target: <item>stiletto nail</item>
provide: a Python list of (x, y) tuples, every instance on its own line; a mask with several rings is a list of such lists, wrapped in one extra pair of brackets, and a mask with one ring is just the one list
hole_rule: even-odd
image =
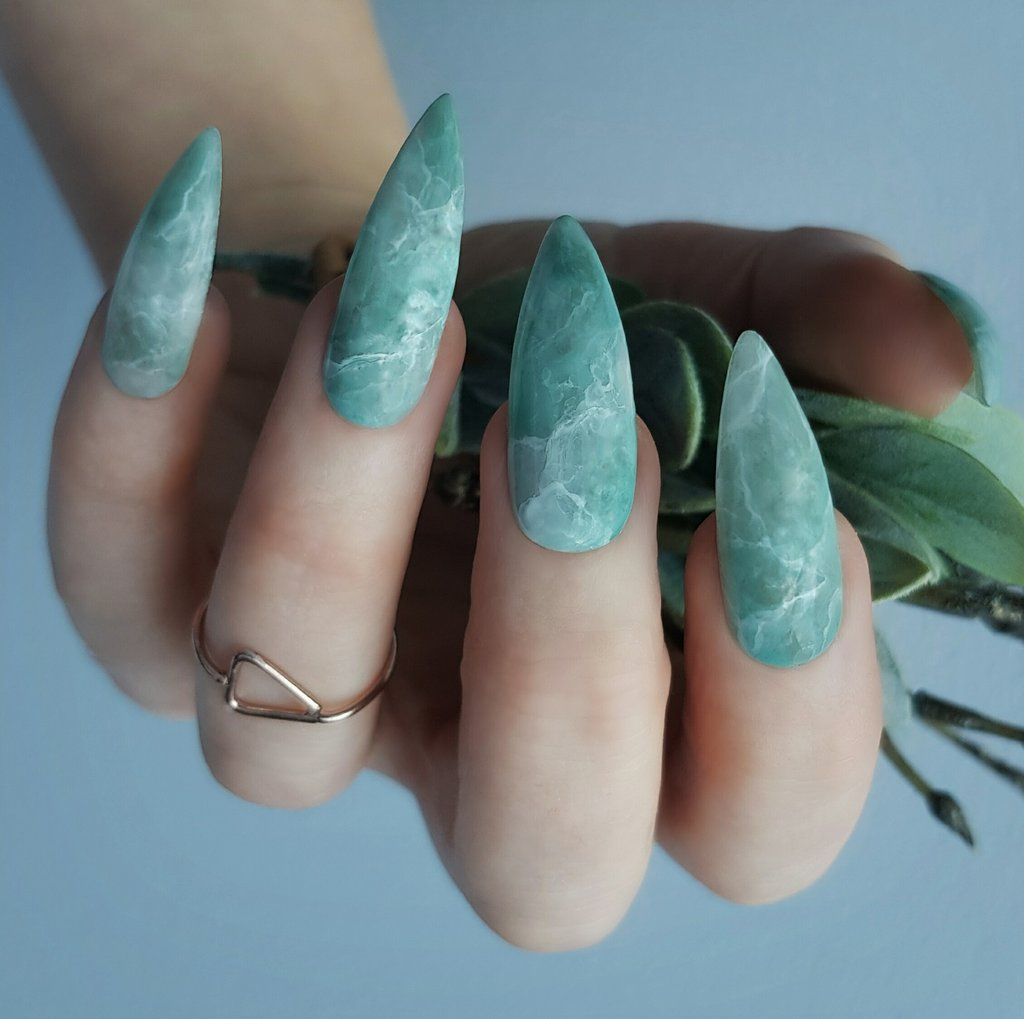
[(1002, 366), (1001, 347), (992, 322), (978, 303), (962, 289), (947, 280), (930, 273), (920, 272), (919, 276), (931, 290), (946, 306), (957, 321), (965, 335), (972, 358), (973, 372), (965, 388), (966, 392), (983, 403), (991, 406), (998, 402), (1001, 383)]
[(738, 338), (727, 373), (717, 451), (716, 510), (719, 565), (728, 620), (741, 647), (753, 658), (772, 666), (790, 667), (809, 662), (827, 649), (836, 634), (842, 614), (842, 576), (833, 505), (820, 453), (806, 418), (777, 360), (759, 334), (747, 331)]
[(110, 379), (125, 394), (140, 397), (159, 397), (174, 387), (185, 373), (204, 308), (213, 268), (221, 193), (221, 140), (216, 128), (207, 128), (191, 143), (158, 186), (141, 216), (122, 259), (110, 299), (102, 348), (102, 361)]
[(454, 289), (463, 221), (463, 169), (459, 134), (450, 96), (444, 94), (429, 107), (412, 130), (384, 178), (364, 222), (346, 272), (335, 318), (330, 331), (323, 369), (325, 393), (336, 412), (353, 423), (368, 427), (386, 427), (399, 421), (417, 405), (429, 378)]
[(606, 274), (586, 233), (576, 220), (564, 215), (550, 226), (542, 242), (522, 302), (513, 349), (509, 392), (508, 459), (511, 496), (521, 530), (535, 543), (558, 552), (584, 552), (609, 543), (623, 528), (633, 504), (636, 472), (636, 427), (632, 382), (624, 332)]

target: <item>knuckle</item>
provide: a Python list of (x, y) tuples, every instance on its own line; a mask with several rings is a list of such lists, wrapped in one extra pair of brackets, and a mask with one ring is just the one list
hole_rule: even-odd
[(557, 716), (603, 747), (641, 748), (647, 735), (651, 718), (662, 717), (671, 679), (671, 663), (663, 641), (656, 647), (601, 631), (573, 636), (563, 631), (556, 647), (526, 636), (517, 641), (512, 634), (502, 647), (465, 645), (463, 676), (483, 692), (509, 705), (514, 716), (528, 720)]
[(379, 584), (381, 575), (399, 567), (398, 559), (401, 543), (376, 535), (376, 528), (365, 528), (356, 540), (331, 528), (329, 521), (335, 516), (327, 506), (314, 506), (273, 498), (265, 498), (247, 506), (240, 520), (247, 554), (264, 555), (285, 561), (298, 572), (315, 577), (339, 576), (355, 587), (371, 587)]

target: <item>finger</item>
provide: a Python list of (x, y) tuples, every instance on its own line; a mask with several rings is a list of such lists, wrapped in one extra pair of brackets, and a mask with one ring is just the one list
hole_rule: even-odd
[(665, 846), (688, 870), (719, 894), (741, 902), (770, 902), (804, 888), (824, 872), (847, 839), (867, 795), (881, 732), (880, 691), (872, 628), (870, 583), (865, 557), (853, 529), (834, 513), (814, 439), (776, 362), (760, 339), (746, 333), (736, 346), (726, 386), (719, 443), (716, 513), (700, 526), (688, 550), (685, 576), (684, 699), (681, 735), (669, 745), (660, 836)]
[(103, 368), (100, 350), (106, 316), (106, 300), (94, 315), (64, 394), (54, 433), (49, 488), (48, 532), (55, 581), (71, 617), (88, 646), (123, 691), (149, 710), (172, 715), (191, 715), (194, 711), (192, 658), (188, 638), (190, 617), (209, 574), (209, 561), (199, 545), (202, 540), (193, 525), (195, 496), (194, 479), (209, 414), (228, 355), (230, 327), (228, 309), (220, 295), (211, 289), (186, 374), (172, 390), (158, 399), (140, 399), (118, 391)]
[[(214, 661), (226, 664), (237, 649), (252, 648), (267, 656), (329, 707), (354, 699), (380, 671), (388, 656), (398, 599), (439, 429), (462, 363), (464, 332), (455, 306), (443, 332), (434, 369), (421, 400), (407, 417), (389, 428), (361, 428), (339, 416), (326, 399), (322, 379), (325, 337), (338, 298), (337, 283), (318, 294), (305, 317), (260, 437), (222, 552), (209, 603), (205, 638)], [(375, 725), (377, 702), (350, 719), (331, 725), (306, 725), (248, 717), (226, 709), (223, 690), (200, 672), (197, 698), (203, 752), (217, 780), (242, 797), (270, 805), (300, 807), (325, 800), (345, 787), (362, 766)], [(293, 696), (251, 674), (239, 680), (240, 699), (288, 708), (297, 707)]]
[(219, 294), (208, 290), (215, 244), (220, 186), (220, 142), (215, 130), (207, 130), (194, 141), (160, 184), (133, 233), (111, 294), (93, 317), (64, 395), (54, 434), (49, 495), (49, 537), (56, 583), (82, 636), (122, 689), (149, 709), (170, 714), (190, 714), (194, 711), (188, 625), (196, 591), (205, 585), (210, 563), (193, 520), (196, 494), (194, 480), (208, 415), (227, 359), (230, 329), (227, 308)]
[(486, 922), (514, 944), (546, 951), (592, 944), (616, 925), (634, 896), (649, 859), (660, 782), (662, 733), (669, 667), (660, 621), (656, 560), (658, 461), (649, 433), (636, 427), (622, 327), (599, 263), (577, 223), (555, 222), (541, 247), (521, 313), (508, 415), (499, 411), (486, 432), (481, 453), (480, 529), (472, 583), (472, 605), (465, 643), (457, 802), (451, 836), (453, 872), (470, 901)]
[[(945, 304), (887, 248), (872, 239), (846, 231), (818, 228), (772, 231), (744, 229), (707, 224), (665, 222), (619, 228), (611, 224), (587, 224), (609, 274), (635, 282), (650, 298), (679, 300), (699, 306), (721, 321), (732, 336), (748, 328), (762, 333), (774, 346), (794, 381), (852, 394), (926, 415), (935, 414), (949, 404), (971, 376), (972, 366), (964, 332)], [(467, 234), (465, 249), (466, 272), (459, 293), (509, 269), (528, 265), (546, 224), (539, 222), (492, 225)]]
[[(454, 306), (441, 340), (434, 369), (420, 402), (405, 419), (388, 428), (367, 429), (340, 418), (325, 398), (322, 377), (325, 337), (338, 298), (337, 284), (320, 292), (304, 318), (255, 451), (218, 566), (207, 613), (205, 636), (211, 659), (224, 668), (235, 652), (246, 647), (259, 651), (317, 697), (329, 710), (358, 696), (380, 672), (388, 657), (396, 608), (438, 432), (461, 366), (465, 332)], [(329, 725), (298, 724), (239, 715), (225, 705), (224, 689), (199, 672), (197, 694), (202, 749), (215, 778), (238, 795), (268, 805), (299, 807), (323, 801), (341, 791), (361, 769), (373, 733), (379, 701), (345, 721)], [(251, 670), (239, 677), (238, 697), (246, 702), (296, 709), (294, 697)]]
[(520, 532), (511, 509), (504, 461), (506, 415), (500, 411), (487, 431), (481, 453), (481, 521), (463, 666), (463, 696), (459, 743), (459, 788), (452, 842), (455, 878), (480, 916), (511, 943), (530, 949), (563, 950), (597, 942), (615, 927), (633, 899), (649, 860), (660, 781), (662, 732), (669, 668), (660, 625), (656, 564), (657, 458), (645, 429), (640, 428), (636, 498), (629, 522), (615, 541), (597, 551), (573, 556), (537, 547)]
[[(391, 166), (366, 217), (343, 282), (321, 291), (305, 316), (260, 437), (226, 539), (210, 596), (205, 629), (206, 649), (222, 670), (239, 650), (255, 649), (319, 702), (323, 715), (339, 714), (381, 680), (388, 670), (396, 608), (436, 441), (461, 368), (466, 335), (452, 303), (462, 223), (462, 166), (457, 128), (449, 97), (441, 96), (420, 118)], [(323, 801), (343, 789), (363, 766), (379, 713), (379, 697), (358, 713), (327, 726), (234, 711), (223, 690), (201, 670), (196, 674), (201, 745), (213, 775), (237, 795), (268, 805), (300, 807)], [(249, 664), (232, 691), (239, 702), (296, 711), (295, 695)]]

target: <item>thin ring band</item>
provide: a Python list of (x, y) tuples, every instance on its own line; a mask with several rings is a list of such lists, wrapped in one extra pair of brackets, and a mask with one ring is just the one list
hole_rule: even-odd
[[(206, 651), (204, 633), (207, 602), (203, 602), (196, 611), (192, 627), (192, 643), (197, 658), (204, 671), (220, 685), (225, 686), (225, 701), (232, 710), (244, 715), (289, 721), (320, 723), (338, 722), (351, 717), (367, 706), (381, 694), (393, 671), (397, 650), (397, 638), (393, 632), (389, 655), (383, 669), (364, 692), (344, 706), (332, 712), (325, 713), (322, 704), (307, 690), (288, 676), (284, 671), (260, 654), (250, 649), (243, 649), (235, 653), (227, 670), (222, 672), (213, 662)], [(239, 669), (244, 663), (255, 666), (289, 692), (303, 707), (294, 709), (269, 707), (238, 700), (236, 686)]]

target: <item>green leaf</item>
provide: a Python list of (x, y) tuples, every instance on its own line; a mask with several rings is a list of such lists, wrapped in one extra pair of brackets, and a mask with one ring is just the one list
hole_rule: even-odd
[(1009, 583), (1024, 583), (1024, 505), (988, 466), (944, 438), (917, 428), (881, 426), (831, 431), (819, 437), (819, 445), (828, 468), (858, 486), (890, 508), (896, 518), (947, 555), (991, 577)]
[(886, 639), (876, 626), (875, 631), (876, 651), (879, 667), (883, 699), (883, 718), (886, 729), (894, 735), (909, 727), (913, 719), (913, 709), (911, 693), (904, 683), (898, 664)]
[(609, 276), (609, 282), (617, 308), (622, 313), (627, 309), (641, 303), (645, 300), (645, 294), (636, 285), (624, 280)]
[(800, 389), (800, 402), (817, 431), (821, 452), (830, 467), (882, 501), (908, 527), (946, 555), (1006, 584), (1024, 583), (1024, 420), (1005, 408), (985, 406), (969, 395), (961, 393), (939, 417), (923, 418), (861, 399)]
[(507, 398), (512, 348), (519, 311), (528, 276), (526, 269), (492, 280), (463, 297), (459, 303), (467, 334), (467, 348), (463, 373), (467, 390), (485, 405), (495, 409)]
[(694, 359), (701, 387), (704, 407), (704, 426), (709, 437), (717, 434), (725, 378), (732, 350), (732, 343), (719, 324), (707, 314), (694, 307), (671, 301), (647, 301), (633, 306), (623, 313), (623, 323), (629, 333), (630, 329), (649, 328), (665, 330), (682, 341)]
[(496, 409), (484, 403), (476, 397), (468, 387), (463, 386), (460, 393), (459, 440), (459, 452), (478, 453), (485, 429)]
[(843, 429), (883, 426), (911, 429), (932, 436), (965, 452), (985, 466), (1023, 503), (1024, 495), (1024, 419), (1006, 408), (986, 406), (963, 393), (943, 412), (934, 418), (926, 418), (865, 400), (809, 390), (799, 389), (797, 394), (808, 417), (815, 426), (825, 425)]
[(307, 303), (318, 289), (313, 281), (310, 260), (304, 257), (254, 251), (245, 252), (216, 251), (213, 270), (246, 273), (253, 277), (257, 285), (264, 293), (283, 297)]
[(637, 412), (650, 429), (659, 453), (662, 469), (666, 471), (682, 470), (692, 461), (700, 441), (703, 418), (703, 403), (697, 371), (693, 358), (685, 346), (673, 334), (661, 329), (630, 324), (626, 332)]
[(972, 358), (973, 372), (965, 388), (966, 393), (987, 405), (993, 404), (998, 400), (1001, 378), (1001, 348), (992, 322), (977, 302), (959, 287), (940, 277), (926, 272), (918, 272), (919, 276), (939, 299), (945, 304), (964, 332)]
[(829, 481), (835, 506), (856, 529), (868, 559), (874, 600), (879, 601), (900, 598), (939, 578), (943, 572), (942, 560), (935, 549), (898, 520), (887, 506), (864, 489), (831, 471)]
[(492, 279), (459, 299), (459, 308), (467, 329), (483, 335), (510, 354), (517, 324), (519, 312), (529, 275), (529, 270), (521, 269)]
[(663, 609), (670, 619), (682, 630), (683, 625), (684, 607), (684, 560), (682, 555), (665, 549), (659, 549), (657, 561)]
[(685, 556), (694, 533), (696, 523), (676, 516), (660, 516), (657, 525), (657, 539), (659, 548)]
[(797, 394), (804, 411), (814, 425), (825, 425), (845, 429), (885, 426), (910, 429), (932, 436), (965, 452), (988, 468), (1020, 501), (1024, 503), (1024, 419), (1006, 408), (986, 406), (963, 393), (943, 412), (934, 418), (926, 418), (869, 401), (799, 388)]
[(447, 408), (435, 446), (435, 455), (439, 457), (449, 457), (460, 451), (460, 409), (462, 385), (462, 378), (460, 375)]
[(678, 515), (708, 513), (715, 508), (715, 492), (696, 478), (676, 474), (662, 473), (659, 509), (661, 513)]

